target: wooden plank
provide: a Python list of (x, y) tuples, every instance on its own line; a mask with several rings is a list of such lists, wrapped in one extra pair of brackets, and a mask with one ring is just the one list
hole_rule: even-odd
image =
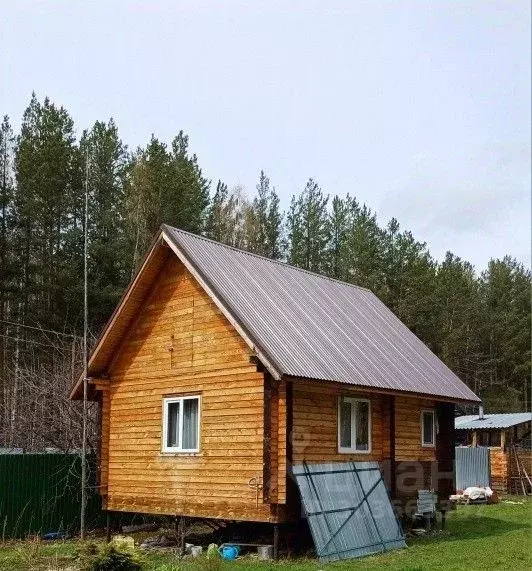
[(217, 501), (199, 502), (189, 498), (177, 499), (173, 501), (162, 502), (158, 499), (143, 499), (136, 495), (124, 495), (112, 494), (107, 497), (106, 503), (107, 509), (115, 511), (131, 511), (164, 515), (186, 515), (196, 517), (205, 517), (217, 519), (227, 519), (262, 522), (277, 522), (277, 517), (268, 505), (238, 505), (233, 502), (223, 502)]

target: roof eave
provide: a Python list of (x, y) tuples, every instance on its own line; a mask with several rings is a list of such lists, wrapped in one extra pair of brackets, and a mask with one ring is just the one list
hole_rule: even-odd
[(284, 375), (285, 379), (294, 381), (301, 380), (308, 382), (319, 384), (325, 383), (334, 385), (345, 390), (350, 389), (361, 392), (373, 393), (424, 399), (459, 404), (479, 404), (480, 399), (476, 400), (459, 397), (416, 392), (396, 389), (383, 388), (367, 385), (356, 384), (327, 379), (319, 379), (290, 375)]

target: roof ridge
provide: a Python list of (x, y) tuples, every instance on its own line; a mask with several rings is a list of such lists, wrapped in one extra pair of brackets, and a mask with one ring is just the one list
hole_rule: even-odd
[(219, 246), (221, 246), (239, 253), (265, 260), (272, 263), (288, 268), (333, 282), (348, 286), (364, 291), (373, 293), (371, 289), (334, 278), (293, 265), (282, 261), (274, 259), (223, 243), (192, 232), (187, 231), (165, 224), (161, 224), (162, 230), (167, 229), (191, 236), (191, 237), (203, 240)]

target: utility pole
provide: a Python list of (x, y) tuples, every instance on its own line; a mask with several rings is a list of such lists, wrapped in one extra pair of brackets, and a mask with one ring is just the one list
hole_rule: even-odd
[(80, 538), (85, 540), (86, 530), (87, 481), (87, 412), (88, 406), (87, 400), (88, 386), (88, 211), (89, 159), (88, 148), (86, 154), (85, 193), (84, 226), (84, 322), (83, 345), (83, 404), (82, 427), (82, 444), (81, 467), (81, 500), (80, 523)]

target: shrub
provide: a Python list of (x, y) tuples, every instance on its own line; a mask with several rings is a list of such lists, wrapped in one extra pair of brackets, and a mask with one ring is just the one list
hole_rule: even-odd
[(100, 548), (95, 548), (94, 544), (89, 544), (80, 557), (84, 562), (84, 568), (88, 571), (141, 571), (141, 565), (136, 554), (125, 551), (121, 551), (115, 546), (111, 544), (107, 544)]

